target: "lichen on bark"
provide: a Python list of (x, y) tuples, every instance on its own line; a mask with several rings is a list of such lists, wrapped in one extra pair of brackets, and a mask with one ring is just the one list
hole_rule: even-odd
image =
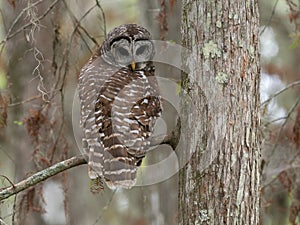
[[(180, 171), (179, 210), (179, 224), (208, 224), (259, 225), (259, 186), (260, 182), (259, 163), (260, 151), (259, 86), (260, 67), (259, 62), (259, 18), (257, 1), (234, 2), (230, 1), (217, 1), (183, 0), (182, 27), (182, 44), (193, 52), (188, 58), (183, 58), (183, 62), (189, 69), (190, 73), (184, 77), (182, 86), (189, 88), (190, 102), (181, 101), (181, 131), (186, 141), (183, 148), (187, 156), (191, 156), (186, 166)], [(185, 157), (183, 153), (181, 157)]]

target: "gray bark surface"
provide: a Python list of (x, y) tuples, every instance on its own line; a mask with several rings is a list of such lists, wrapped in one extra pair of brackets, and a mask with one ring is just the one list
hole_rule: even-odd
[(181, 161), (187, 163), (180, 172), (179, 197), (179, 224), (186, 225), (211, 224), (250, 225), (259, 224), (259, 200), (260, 192), (259, 188), (260, 180), (259, 162), (260, 154), (259, 81), (260, 74), (259, 53), (259, 18), (257, 1), (217, 1), (183, 0), (182, 29), (182, 42), (184, 47), (192, 50), (192, 54), (185, 57), (186, 66), (190, 69), (189, 75), (183, 75), (182, 87), (187, 93), (190, 99), (182, 98), (181, 109), (181, 121), (184, 140), (189, 140), (182, 148)]

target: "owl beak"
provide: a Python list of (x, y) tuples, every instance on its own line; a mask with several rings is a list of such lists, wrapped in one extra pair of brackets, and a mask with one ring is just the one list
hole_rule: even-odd
[(133, 61), (132, 60), (131, 65), (132, 70), (135, 70), (136, 66), (135, 62)]

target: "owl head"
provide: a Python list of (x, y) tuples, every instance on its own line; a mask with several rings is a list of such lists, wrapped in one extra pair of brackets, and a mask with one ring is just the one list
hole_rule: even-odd
[(120, 67), (128, 67), (133, 70), (137, 70), (142, 69), (151, 61), (153, 57), (155, 52), (153, 43), (151, 40), (151, 36), (149, 32), (144, 28), (136, 24), (125, 24), (115, 28), (109, 32), (105, 39), (100, 48), (100, 54), (103, 59), (107, 63), (113, 66)]

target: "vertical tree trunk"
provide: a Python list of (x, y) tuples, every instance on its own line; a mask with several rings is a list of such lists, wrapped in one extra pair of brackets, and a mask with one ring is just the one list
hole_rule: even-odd
[(186, 66), (190, 69), (190, 73), (182, 78), (182, 86), (189, 96), (190, 100), (182, 98), (181, 109), (182, 138), (186, 141), (181, 160), (189, 163), (180, 171), (179, 198), (179, 224), (185, 225), (212, 224), (219, 225), (223, 224), (232, 225), (259, 225), (259, 191), (260, 177), (259, 164), (260, 150), (259, 87), (260, 66), (259, 61), (259, 24), (258, 5), (256, 0), (238, 1), (217, 1), (183, 0), (182, 35), (183, 46), (192, 50), (192, 54), (184, 59)]

